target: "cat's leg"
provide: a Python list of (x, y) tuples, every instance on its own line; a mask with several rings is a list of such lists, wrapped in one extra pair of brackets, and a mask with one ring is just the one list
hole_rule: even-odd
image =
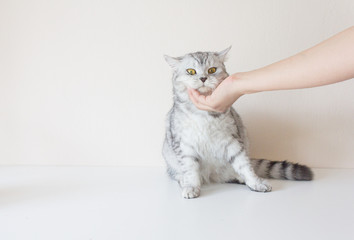
[(199, 166), (198, 159), (190, 156), (186, 157), (183, 157), (179, 162), (181, 165), (181, 173), (179, 177), (179, 183), (181, 187), (182, 191), (182, 196), (187, 199), (194, 198), (198, 197), (200, 194), (201, 183), (201, 179), (199, 171)]
[(228, 160), (238, 175), (243, 179), (245, 183), (251, 190), (261, 192), (266, 192), (271, 191), (271, 186), (267, 182), (266, 180), (261, 178), (256, 175), (252, 166), (250, 160), (242, 146), (239, 146), (238, 143), (236, 147), (235, 145), (232, 149), (228, 149)]

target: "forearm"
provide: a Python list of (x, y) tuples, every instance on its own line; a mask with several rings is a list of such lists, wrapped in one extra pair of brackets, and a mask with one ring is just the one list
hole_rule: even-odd
[(324, 85), (346, 80), (354, 77), (354, 27), (352, 27), (332, 37), (313, 47), (291, 57), (267, 66), (253, 71), (240, 73), (235, 74), (237, 91), (242, 91), (242, 94), (274, 90), (306, 88)]
[(313, 47), (293, 56), (262, 68), (256, 70), (234, 74), (227, 78), (208, 96), (201, 96), (196, 90), (189, 90), (190, 97), (194, 104), (200, 109), (210, 111), (223, 112), (229, 108), (239, 97), (245, 94), (266, 91), (306, 88), (320, 86), (342, 81), (352, 78), (354, 78), (354, 26), (332, 37)]

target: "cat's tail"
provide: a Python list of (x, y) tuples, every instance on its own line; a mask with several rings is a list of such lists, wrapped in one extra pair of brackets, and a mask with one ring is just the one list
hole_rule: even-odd
[(251, 163), (253, 167), (255, 172), (259, 177), (266, 178), (282, 179), (291, 180), (301, 180), (308, 181), (312, 180), (314, 175), (312, 171), (309, 167), (295, 163), (291, 163), (286, 161), (272, 161), (264, 159), (251, 159)]

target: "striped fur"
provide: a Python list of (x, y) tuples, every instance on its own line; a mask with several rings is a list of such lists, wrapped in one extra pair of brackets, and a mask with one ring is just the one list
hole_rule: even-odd
[(295, 163), (284, 161), (272, 161), (264, 159), (251, 159), (251, 163), (255, 172), (259, 177), (266, 178), (280, 179), (289, 180), (300, 180), (309, 181), (313, 179), (313, 173), (309, 167)]
[[(165, 56), (166, 60), (173, 69), (173, 95), (174, 103), (166, 118), (166, 133), (163, 148), (163, 153), (167, 166), (167, 173), (180, 184), (183, 198), (194, 198), (199, 196), (202, 183), (214, 182), (223, 183), (230, 182), (245, 183), (252, 191), (265, 192), (271, 191), (271, 186), (263, 178), (272, 178), (298, 180), (311, 180), (313, 175), (309, 168), (302, 165), (285, 162), (252, 159), (248, 158), (248, 140), (245, 128), (240, 117), (232, 107), (223, 113), (216, 113), (208, 112), (197, 109), (188, 97), (187, 87), (197, 89), (201, 94), (208, 95), (228, 76), (224, 64), (225, 57), (229, 49), (219, 52), (198, 52), (175, 58)], [(215, 73), (209, 75), (208, 70), (211, 66), (217, 69)], [(188, 68), (193, 68), (197, 73), (192, 75), (187, 72)]]

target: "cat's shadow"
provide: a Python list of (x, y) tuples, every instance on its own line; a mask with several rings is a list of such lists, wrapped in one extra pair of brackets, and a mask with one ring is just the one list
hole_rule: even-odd
[[(244, 184), (230, 183), (226, 183), (222, 184), (210, 183), (212, 184), (207, 184), (202, 186), (201, 193), (202, 196), (205, 197), (217, 195), (222, 193), (239, 192), (247, 192), (251, 191), (254, 192), (248, 187)], [(281, 183), (273, 184), (273, 182), (271, 182), (272, 186), (275, 191), (280, 190), (284, 187), (285, 187), (285, 185)]]
[[(238, 192), (246, 192), (251, 191), (247, 186), (243, 184), (229, 183), (225, 183), (223, 184), (207, 184), (202, 186), (201, 192), (201, 196), (204, 197), (210, 197), (219, 194), (223, 193)], [(285, 180), (271, 179), (267, 179), (267, 181), (271, 184), (272, 188), (272, 192), (279, 192), (284, 190), (293, 188), (299, 184), (309, 184), (311, 181), (299, 181)], [(324, 173), (319, 174), (315, 172), (315, 176), (313, 180), (312, 181), (320, 181), (326, 177)]]

